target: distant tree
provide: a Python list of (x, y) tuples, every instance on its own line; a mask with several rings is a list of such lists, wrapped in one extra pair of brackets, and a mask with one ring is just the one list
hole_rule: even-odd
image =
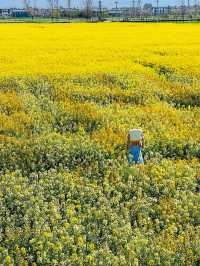
[(143, 7), (144, 10), (148, 10), (152, 11), (153, 7), (151, 3), (145, 3)]
[(49, 8), (53, 9), (54, 5), (54, 0), (47, 0), (47, 1)]
[(24, 6), (27, 11), (30, 7), (30, 0), (23, 0)]
[(51, 10), (51, 17), (53, 20), (54, 6), (54, 0), (47, 0), (48, 5), (50, 10)]
[(84, 0), (84, 14), (86, 18), (91, 18), (92, 16), (92, 0)]
[(152, 15), (153, 9), (153, 7), (151, 3), (145, 3), (143, 7), (143, 11), (145, 16)]

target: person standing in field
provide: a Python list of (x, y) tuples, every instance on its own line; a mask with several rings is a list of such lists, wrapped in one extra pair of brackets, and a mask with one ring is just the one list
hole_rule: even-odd
[(144, 162), (142, 152), (142, 150), (144, 146), (144, 138), (143, 131), (140, 129), (130, 129), (128, 133), (127, 147), (128, 155), (128, 161), (129, 165), (136, 164), (143, 164)]

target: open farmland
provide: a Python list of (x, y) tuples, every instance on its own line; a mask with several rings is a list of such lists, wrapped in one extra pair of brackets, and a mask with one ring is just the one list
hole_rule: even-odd
[[(0, 265), (51, 265), (83, 266), (88, 265), (141, 266), (200, 265), (200, 186), (200, 24), (160, 24), (108, 23), (84, 24), (24, 24), (0, 24)], [(126, 147), (127, 131), (131, 128), (143, 128), (145, 136), (145, 146), (144, 150), (145, 164), (129, 168), (126, 159)]]

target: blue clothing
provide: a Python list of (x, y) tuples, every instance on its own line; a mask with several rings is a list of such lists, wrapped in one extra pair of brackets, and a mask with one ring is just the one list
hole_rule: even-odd
[(128, 156), (128, 161), (129, 165), (132, 165), (133, 163), (138, 164), (143, 164), (144, 162), (142, 154), (142, 147), (139, 145), (131, 145), (131, 147), (129, 147)]

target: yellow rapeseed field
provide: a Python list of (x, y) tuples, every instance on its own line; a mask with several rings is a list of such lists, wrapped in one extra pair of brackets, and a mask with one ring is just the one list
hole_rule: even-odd
[(0, 31), (1, 35), (0, 44), (0, 71), (1, 75), (30, 75), (35, 74), (88, 73), (107, 72), (128, 73), (135, 71), (146, 72), (146, 65), (150, 64), (163, 65), (172, 70), (176, 70), (181, 73), (199, 77), (200, 51), (200, 37), (198, 24), (136, 24), (126, 23), (82, 24), (75, 24), (17, 24), (13, 25), (5, 24), (0, 24)]
[[(144, 265), (149, 266), (197, 266), (200, 262), (200, 214), (199, 210), (200, 170), (200, 25), (196, 24), (157, 23), (153, 24), (119, 23), (78, 23), (76, 24), (0, 24), (0, 265), (11, 266), (17, 265), (48, 266), (93, 266), (97, 265), (110, 266)], [(127, 133), (130, 128), (143, 128), (145, 137), (144, 156), (144, 165), (134, 165), (130, 168), (127, 163)]]

